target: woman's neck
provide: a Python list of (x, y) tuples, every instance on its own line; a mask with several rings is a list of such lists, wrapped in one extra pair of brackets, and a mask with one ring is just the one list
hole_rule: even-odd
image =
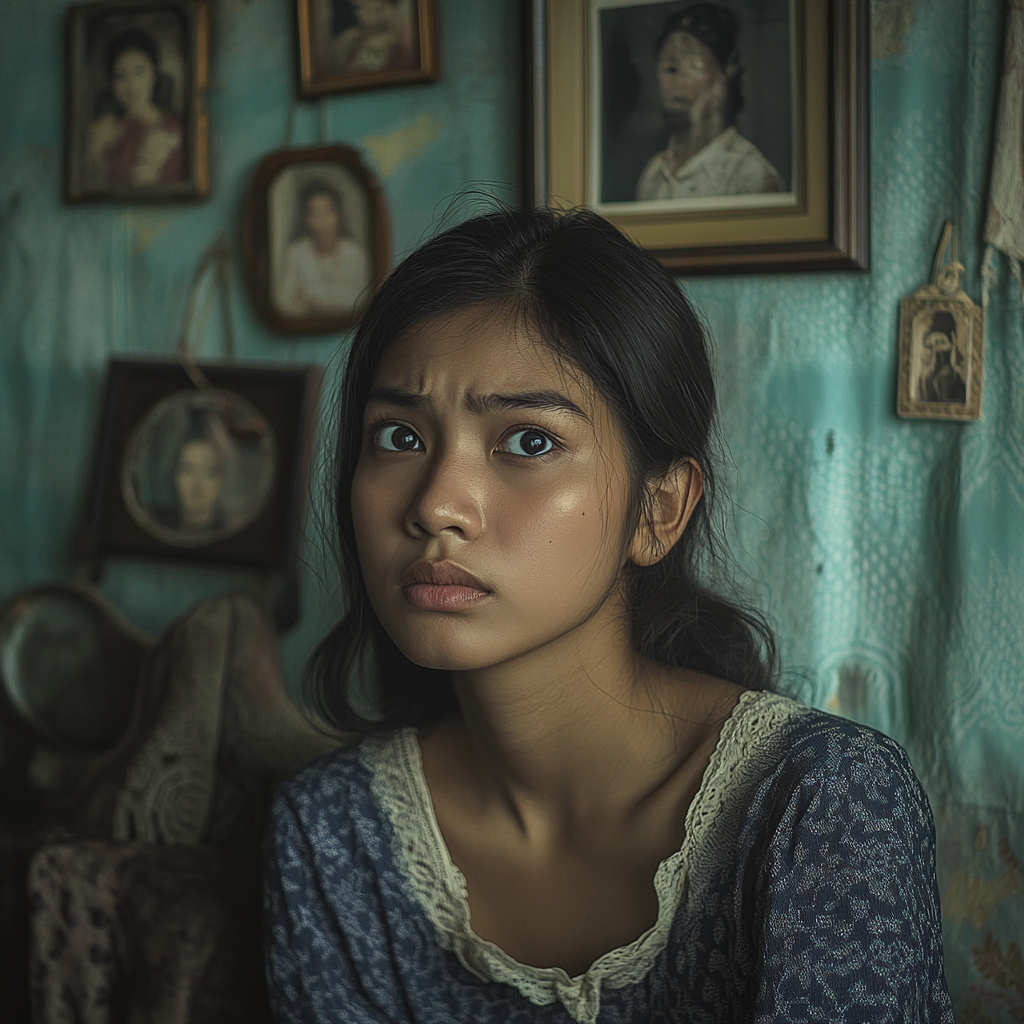
[(148, 127), (153, 127), (161, 121), (162, 117), (160, 109), (150, 100), (136, 107), (132, 107), (127, 110), (127, 117), (137, 121)]
[(645, 662), (632, 650), (622, 616), (613, 610), (599, 614), (571, 634), (511, 662), (480, 671), (453, 674), (462, 716), (443, 725), (444, 742), (455, 759), (453, 773), (469, 780), (473, 799), (482, 805), (503, 802), (527, 833), (570, 833), (598, 815), (604, 817), (618, 810), (627, 815), (664, 786), (704, 739), (715, 708), (695, 675)]
[(677, 170), (699, 152), (721, 135), (728, 127), (720, 111), (714, 111), (691, 122), (686, 130), (675, 130), (670, 136), (667, 148), (673, 170)]

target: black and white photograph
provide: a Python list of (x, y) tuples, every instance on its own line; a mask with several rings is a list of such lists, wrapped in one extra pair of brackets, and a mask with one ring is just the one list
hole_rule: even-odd
[(233, 392), (216, 389), (189, 389), (174, 393), (157, 404), (136, 429), (127, 446), (122, 467), (122, 491), (128, 511), (143, 529), (172, 546), (197, 547), (230, 537), (252, 523), (264, 508), (274, 480), (276, 467), (276, 439), (269, 423), (252, 404)]
[(338, 145), (275, 151), (259, 162), (248, 195), (243, 226), (244, 250), (251, 295), (260, 316), (276, 331), (286, 334), (321, 333), (344, 329), (358, 321), (376, 285), (388, 271), (390, 256), (388, 222), (382, 190), (354, 148)]
[(796, 189), (794, 150), (795, 129), (793, 73), (794, 15), (792, 0), (731, 0), (727, 3), (625, 3), (620, 0), (599, 0), (591, 9), (591, 52), (600, 71), (592, 80), (592, 203), (599, 208), (605, 204), (658, 202), (677, 209), (793, 204)]
[(67, 96), (65, 172), (67, 197), (71, 202), (92, 199), (172, 199), (204, 197), (209, 189), (207, 159), (207, 125), (202, 103), (208, 68), (208, 7), (204, 0), (173, 0), (163, 3), (142, 3), (129, 1), (72, 6), (67, 13)]
[(536, 202), (558, 208), (585, 206), (606, 217), (674, 272), (717, 274), (865, 269), (870, 265), (869, 24), (867, 0), (720, 0), (529, 0), (529, 185)]
[(899, 363), (898, 411), (901, 416), (917, 418), (971, 420), (981, 416), (984, 329), (981, 310), (961, 293), (959, 298), (941, 294), (938, 288), (927, 286), (917, 293), (902, 300)]
[(970, 320), (959, 310), (921, 310), (912, 321), (912, 398), (918, 402), (966, 403), (969, 371)]

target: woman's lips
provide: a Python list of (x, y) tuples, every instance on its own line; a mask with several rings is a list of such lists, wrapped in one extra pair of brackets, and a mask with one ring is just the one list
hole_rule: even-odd
[(448, 611), (460, 609), (476, 603), (490, 596), (489, 592), (463, 586), (431, 584), (413, 584), (402, 589), (407, 601), (419, 610)]
[(433, 563), (421, 560), (408, 568), (401, 576), (401, 589), (406, 599), (412, 606), (422, 610), (441, 611), (450, 611), (471, 606), (489, 597), (492, 593), (483, 583), (465, 569), (448, 561)]

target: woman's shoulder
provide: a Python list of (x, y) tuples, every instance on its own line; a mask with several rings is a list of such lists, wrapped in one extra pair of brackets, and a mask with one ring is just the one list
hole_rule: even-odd
[(916, 834), (931, 834), (931, 813), (926, 796), (905, 750), (898, 742), (876, 729), (772, 693), (751, 702), (744, 731), (757, 738), (751, 749), (751, 759), (759, 765), (752, 800), (765, 812), (761, 818), (763, 824), (819, 820), (839, 821), (898, 818)]
[(896, 740), (874, 728), (819, 709), (798, 705), (802, 710), (790, 720), (787, 731), (786, 763), (791, 771), (810, 779), (823, 779), (837, 775), (846, 779), (876, 777), (880, 781), (889, 780), (919, 783), (905, 750)]
[(893, 773), (917, 781), (906, 753), (898, 742), (876, 729), (804, 704), (797, 700), (777, 693), (748, 691), (741, 699), (733, 718), (733, 742), (754, 757), (759, 756), (774, 773), (791, 781), (822, 779), (833, 776), (864, 778), (871, 775), (889, 778)]
[(278, 789), (275, 805), (280, 812), (286, 809), (303, 824), (308, 826), (325, 817), (336, 817), (358, 809), (371, 814), (370, 798), (374, 782), (375, 762), (388, 759), (398, 752), (404, 730), (349, 740), (334, 750), (312, 761), (297, 772)]
[(313, 247), (311, 239), (306, 234), (288, 243), (285, 248), (285, 257), (294, 259), (303, 256), (313, 256)]

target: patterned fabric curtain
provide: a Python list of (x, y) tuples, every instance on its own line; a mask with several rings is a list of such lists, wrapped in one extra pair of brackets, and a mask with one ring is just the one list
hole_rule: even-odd
[(732, 545), (779, 629), (790, 689), (811, 703), (880, 728), (905, 745), (929, 793), (936, 819), (948, 976), (960, 1023), (1024, 1021), (1024, 891), (1020, 864), (1024, 854), (1024, 347), (1020, 292), (1004, 256), (991, 260), (982, 419), (975, 423), (899, 419), (895, 414), (899, 299), (926, 281), (946, 217), (957, 220), (966, 289), (978, 302), (993, 139), (1005, 39), (1010, 41), (1005, 77), (1017, 90), (1003, 102), (1015, 134), (1015, 206), (1004, 211), (1021, 225), (1021, 0), (904, 0), (874, 0), (871, 121), (873, 267), (870, 273), (684, 281), (716, 336), (724, 431), (735, 467)]

